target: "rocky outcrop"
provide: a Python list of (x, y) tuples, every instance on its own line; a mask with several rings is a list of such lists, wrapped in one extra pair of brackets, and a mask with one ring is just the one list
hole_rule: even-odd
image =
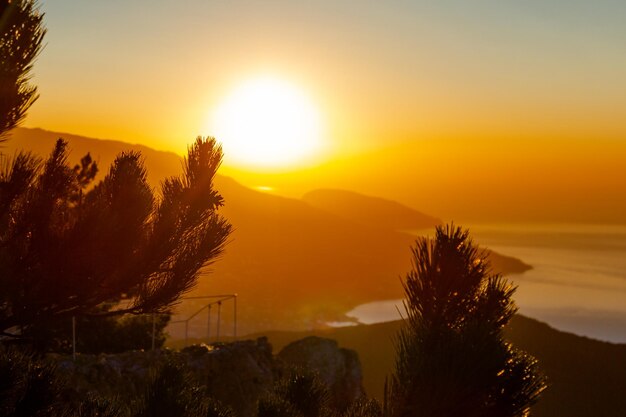
[(277, 370), (271, 347), (266, 338), (260, 338), (255, 341), (242, 341), (226, 344), (208, 345), (196, 345), (186, 348), (179, 352), (164, 350), (152, 352), (135, 351), (118, 354), (78, 355), (75, 361), (69, 356), (53, 356), (58, 365), (58, 371), (66, 378), (78, 397), (83, 397), (91, 392), (110, 398), (122, 398), (132, 401), (142, 396), (149, 378), (160, 365), (171, 360), (181, 361), (197, 385), (204, 386), (208, 396), (218, 400), (235, 411), (237, 415), (246, 417), (255, 415), (257, 399), (271, 388), (277, 374)]
[(256, 403), (260, 396), (271, 389), (277, 374), (276, 364), (272, 356), (272, 349), (266, 338), (260, 338), (256, 341), (244, 341), (214, 346), (199, 346), (183, 349), (181, 353), (186, 355), (190, 370), (195, 374), (201, 384), (206, 386), (209, 395), (232, 409), (240, 416), (252, 416), (256, 414)]
[(362, 374), (360, 362), (356, 351), (340, 348), (335, 340), (311, 336), (285, 346), (278, 355), (279, 359), (290, 365), (301, 367), (314, 370), (323, 382), (327, 384), (330, 389), (332, 405), (338, 409), (342, 409), (365, 394), (362, 384)]
[(329, 386), (334, 405), (342, 409), (363, 393), (361, 382), (361, 368), (356, 352), (339, 348), (334, 340), (311, 337), (285, 347), (277, 359), (272, 354), (272, 348), (265, 337), (253, 341), (241, 341), (225, 344), (189, 346), (178, 352), (167, 350), (151, 352), (137, 351), (106, 355), (78, 355), (75, 361), (69, 356), (53, 356), (59, 372), (66, 378), (79, 399), (94, 391), (104, 397), (127, 399), (131, 402), (144, 395), (149, 378), (160, 365), (172, 360), (183, 363), (196, 384), (204, 387), (206, 394), (232, 409), (240, 417), (252, 417), (256, 415), (257, 401), (262, 395), (271, 390), (275, 382), (283, 373), (285, 365), (296, 365), (313, 371)]

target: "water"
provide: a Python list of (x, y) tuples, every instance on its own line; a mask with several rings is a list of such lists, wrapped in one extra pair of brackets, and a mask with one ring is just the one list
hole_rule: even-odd
[[(532, 270), (507, 277), (519, 287), (514, 298), (522, 314), (539, 319), (559, 329), (602, 340), (626, 343), (626, 226), (536, 225), (476, 225), (470, 227), (472, 236), (476, 242), (503, 254), (516, 257), (533, 266)], [(347, 314), (363, 323), (371, 323), (398, 319), (403, 312), (401, 300), (392, 300), (363, 304)]]

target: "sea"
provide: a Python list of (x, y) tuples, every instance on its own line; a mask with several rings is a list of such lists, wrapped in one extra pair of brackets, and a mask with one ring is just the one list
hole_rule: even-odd
[[(473, 239), (477, 243), (505, 255), (515, 257), (531, 265), (532, 269), (520, 274), (506, 276), (517, 288), (514, 298), (520, 313), (547, 323), (557, 329), (600, 340), (616, 343), (626, 343), (626, 226), (600, 225), (530, 225), (480, 224), (469, 227)], [(402, 300), (384, 300), (358, 306), (347, 314), (365, 324), (396, 320), (405, 315)], [(417, 231), (415, 235), (424, 235)]]

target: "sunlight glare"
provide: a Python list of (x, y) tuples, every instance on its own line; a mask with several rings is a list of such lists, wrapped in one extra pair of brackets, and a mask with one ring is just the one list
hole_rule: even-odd
[(244, 83), (226, 98), (213, 114), (212, 129), (218, 141), (223, 144), (226, 163), (230, 160), (239, 165), (262, 167), (277, 167), (297, 164), (314, 157), (320, 146), (321, 124), (319, 115), (314, 105), (299, 89), (287, 82), (272, 78), (259, 78)]

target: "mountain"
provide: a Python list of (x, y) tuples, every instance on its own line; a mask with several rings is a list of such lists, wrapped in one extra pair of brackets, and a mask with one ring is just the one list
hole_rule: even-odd
[(310, 205), (364, 225), (399, 231), (413, 231), (423, 229), (431, 229), (443, 222), (439, 219), (422, 213), (397, 202), (381, 198), (368, 196), (351, 191), (331, 189), (318, 189), (305, 194), (302, 199)]
[[(567, 416), (572, 417), (611, 417), (622, 415), (626, 407), (626, 345), (603, 342), (556, 330), (545, 324), (536, 320), (517, 315), (511, 321), (506, 331), (506, 338), (516, 346), (537, 358), (541, 369), (548, 378), (549, 386), (533, 410), (533, 417)], [(363, 369), (365, 390), (369, 394), (382, 400), (385, 378), (393, 371), (395, 354), (393, 340), (402, 324), (401, 320), (385, 323), (334, 328), (303, 332), (266, 332), (261, 335), (268, 337), (276, 352), (289, 343), (311, 335), (335, 339), (342, 347), (357, 350)], [(261, 334), (248, 336), (254, 339)]]
[(498, 137), (482, 137), (478, 135), (407, 136), (391, 138), (384, 146), (366, 149), (359, 147), (327, 160), (314, 172), (304, 169), (295, 176), (280, 176), (268, 174), (255, 178), (254, 184), (270, 183), (277, 189), (299, 196), (310, 190), (321, 188), (347, 189), (369, 195), (375, 195), (402, 202), (423, 212), (469, 224), (519, 224), (626, 224), (626, 200), (623, 192), (626, 188), (626, 171), (623, 167), (626, 156), (626, 141), (600, 135), (565, 139), (545, 137), (523, 138), (513, 131)]
[(148, 168), (148, 181), (155, 186), (166, 177), (173, 175), (178, 175), (181, 171), (181, 158), (174, 153), (155, 150), (142, 145), (134, 145), (114, 140), (95, 139), (71, 134), (47, 131), (42, 129), (16, 128), (11, 133), (8, 141), (0, 145), (0, 153), (4, 153), (10, 156), (19, 149), (28, 150), (38, 155), (45, 156), (49, 155), (57, 139), (62, 138), (69, 142), (70, 156), (70, 161), (78, 162), (82, 156), (90, 153), (99, 166), (100, 174), (105, 173), (115, 158), (120, 152), (129, 151), (137, 151), (141, 153)]
[[(225, 197), (225, 205), (220, 211), (233, 225), (235, 229), (223, 256), (202, 275), (193, 296), (238, 293), (238, 320), (240, 333), (273, 329), (294, 330), (325, 326), (328, 321), (346, 320), (344, 313), (363, 303), (380, 300), (400, 298), (403, 294), (399, 278), (410, 268), (410, 247), (416, 239), (414, 235), (349, 219), (314, 206), (302, 200), (282, 197), (246, 188), (230, 178), (219, 176), (215, 179), (217, 189)], [(144, 157), (151, 184), (156, 187), (166, 176), (180, 174), (180, 158), (172, 153), (156, 151), (146, 147), (107, 140), (99, 140), (35, 129), (19, 128), (7, 143), (6, 153), (10, 155), (20, 146), (42, 155), (48, 154), (59, 135), (70, 141), (71, 161), (77, 161), (88, 152), (99, 162), (102, 176), (119, 151), (139, 150)], [(530, 267), (517, 259), (491, 254), (493, 268), (502, 272), (522, 272)], [(182, 304), (178, 311), (180, 319), (186, 317), (206, 304), (207, 300), (190, 300)], [(225, 305), (220, 321), (229, 330), (234, 319), (231, 307)], [(206, 315), (189, 324), (192, 332), (206, 332)], [(391, 215), (400, 205), (387, 204), (387, 215)], [(174, 327), (169, 332), (180, 335), (183, 326)], [(377, 201), (363, 196), (364, 201)]]

